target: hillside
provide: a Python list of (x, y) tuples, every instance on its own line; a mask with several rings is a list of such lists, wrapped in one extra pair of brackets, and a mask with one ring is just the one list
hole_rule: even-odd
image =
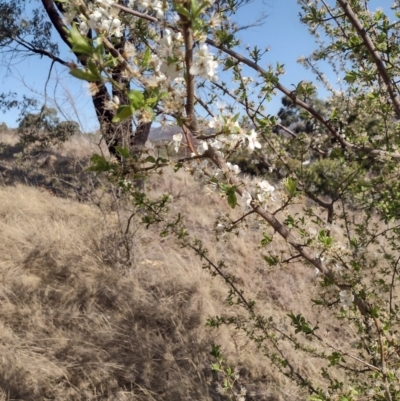
[[(171, 237), (161, 238), (157, 225), (147, 229), (135, 216), (127, 231), (127, 219), (132, 213), (132, 206), (113, 195), (113, 190), (84, 170), (96, 145), (84, 137), (74, 138), (61, 149), (53, 149), (31, 158), (21, 158), (16, 138), (8, 131), (0, 134), (1, 149), (0, 212), (0, 321), (1, 333), (0, 392), (2, 400), (208, 400), (226, 400), (220, 389), (224, 378), (212, 371), (211, 343), (219, 344), (228, 363), (237, 368), (239, 377), (236, 387), (244, 386), (247, 390), (246, 400), (262, 401), (307, 400), (307, 395), (279, 373), (242, 332), (230, 327), (210, 328), (206, 326), (207, 317), (238, 313), (238, 309), (227, 304), (228, 287), (220, 278), (211, 276), (203, 267), (203, 262), (188, 249), (184, 249)], [(306, 300), (313, 288), (313, 268), (291, 263), (286, 270), (268, 269), (258, 250), (259, 239), (255, 227), (249, 226), (245, 237), (234, 235), (216, 243), (212, 234), (213, 219), (218, 210), (230, 212), (219, 195), (210, 195), (204, 206), (198, 193), (201, 189), (189, 178), (166, 169), (151, 185), (154, 193), (168, 192), (173, 196), (172, 213), (183, 212), (193, 235), (203, 240), (213, 261), (223, 259), (246, 293), (258, 302), (265, 316), (273, 316), (284, 328), (286, 313), (311, 310)], [(300, 355), (291, 357), (306, 371), (311, 372), (320, 366)], [(325, 325), (334, 343), (337, 336), (352, 336), (343, 328), (329, 328), (331, 323), (326, 320)]]

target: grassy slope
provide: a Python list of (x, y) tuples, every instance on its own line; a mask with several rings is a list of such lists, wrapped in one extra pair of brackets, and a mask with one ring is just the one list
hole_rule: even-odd
[[(211, 400), (226, 399), (219, 395), (217, 389), (220, 378), (211, 372), (210, 344), (214, 341), (221, 345), (229, 362), (240, 369), (240, 382), (250, 390), (247, 400), (305, 400), (307, 396), (278, 374), (243, 334), (226, 328), (210, 329), (205, 326), (207, 317), (230, 311), (223, 301), (228, 292), (225, 284), (202, 269), (202, 262), (187, 250), (183, 250), (171, 239), (161, 239), (156, 229), (147, 230), (137, 222), (129, 236), (121, 234), (125, 210), (120, 209), (97, 190), (91, 192), (91, 202), (80, 202), (70, 197), (56, 197), (54, 193), (66, 194), (72, 187), (80, 200), (85, 183), (79, 176), (91, 150), (81, 137), (61, 151), (54, 149), (49, 153), (57, 155), (57, 164), (50, 169), (37, 159), (25, 163), (13, 161), (15, 141), (11, 133), (0, 133), (0, 140), (4, 145), (0, 163), (3, 167), (3, 184), (0, 188), (0, 330), (0, 393), (3, 400)], [(198, 237), (203, 238), (215, 260), (223, 256), (247, 293), (253, 298), (261, 300), (264, 313), (279, 319), (290, 311), (311, 310), (305, 300), (312, 286), (313, 270), (297, 264), (276, 272), (267, 270), (258, 250), (259, 238), (251, 224), (245, 237), (230, 237), (226, 243), (212, 241), (209, 234), (214, 215), (218, 209), (226, 210), (225, 202), (216, 197), (210, 197), (205, 210), (196, 186), (187, 178), (167, 173), (154, 184), (155, 191), (169, 190), (176, 195), (172, 211), (183, 210), (188, 216), (188, 223)], [(55, 170), (73, 172), (78, 160), (81, 166), (77, 174), (78, 178), (61, 187)], [(314, 361), (292, 355), (302, 368), (312, 373)]]

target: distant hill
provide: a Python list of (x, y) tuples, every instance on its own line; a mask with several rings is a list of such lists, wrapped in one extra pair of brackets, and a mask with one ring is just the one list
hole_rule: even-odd
[(155, 141), (171, 141), (173, 136), (174, 135), (180, 132), (182, 132), (180, 127), (176, 126), (158, 126), (160, 127), (155, 127), (151, 129), (149, 137), (150, 140)]

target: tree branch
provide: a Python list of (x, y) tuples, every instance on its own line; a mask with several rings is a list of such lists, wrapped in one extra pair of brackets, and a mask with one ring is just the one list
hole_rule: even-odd
[(72, 67), (72, 63), (68, 62), (65, 61), (48, 51), (43, 49), (39, 49), (35, 47), (21, 39), (17, 38), (14, 38), (15, 42), (26, 49), (36, 54), (42, 55), (46, 56), (56, 62), (68, 67)]
[(387, 71), (380, 55), (370, 37), (360, 21), (356, 15), (347, 1), (343, 0), (337, 0), (340, 6), (343, 10), (347, 17), (362, 39), (364, 43), (372, 57), (377, 67), (379, 74), (383, 80), (385, 84), (388, 91), (390, 97), (393, 103), (394, 108), (398, 118), (400, 118), (400, 100), (397, 91), (396, 91)]
[[(400, 160), (400, 153), (393, 153), (377, 149), (356, 145), (345, 140), (339, 133), (319, 112), (296, 96), (295, 92), (291, 91), (283, 85), (278, 82), (274, 86), (291, 99), (293, 103), (297, 104), (302, 108), (310, 113), (314, 118), (322, 123), (336, 140), (344, 147), (346, 147), (355, 151), (359, 151), (367, 153), (373, 156), (387, 155), (396, 160)], [(228, 49), (223, 46), (218, 44), (211, 39), (206, 39), (206, 43), (218, 49), (231, 56), (237, 60), (245, 64), (264, 76), (267, 72), (257, 64), (231, 49)]]
[[(294, 103), (310, 113), (316, 120), (321, 122), (322, 124), (328, 131), (342, 146), (357, 152), (364, 152), (373, 156), (386, 155), (396, 160), (400, 160), (400, 153), (393, 153), (378, 149), (356, 145), (345, 140), (335, 128), (316, 110), (314, 108), (298, 98), (296, 96), (295, 92), (291, 91), (279, 82), (277, 82), (275, 86), (276, 88), (291, 99), (293, 103)], [(231, 49), (229, 49), (215, 42), (214, 40), (207, 38), (205, 42), (215, 48), (220, 50), (253, 69), (263, 75), (267, 73), (264, 69), (254, 62)], [(142, 18), (154, 23), (161, 24), (161, 21), (154, 17), (128, 9), (127, 7), (115, 4), (114, 6), (129, 14)], [(393, 98), (399, 106), (399, 117), (400, 115), (400, 103), (395, 93)], [(167, 24), (167, 27), (175, 31), (179, 31), (179, 29), (173, 26)], [(389, 78), (389, 83), (393, 89), (393, 87)], [(383, 66), (386, 76), (387, 73)], [(379, 59), (382, 64), (382, 60), (379, 57)]]

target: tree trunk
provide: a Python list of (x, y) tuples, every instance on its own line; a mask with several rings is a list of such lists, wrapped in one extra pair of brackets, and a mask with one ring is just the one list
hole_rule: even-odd
[[(98, 92), (92, 95), (92, 100), (99, 123), (101, 132), (106, 142), (110, 153), (121, 160), (115, 148), (117, 146), (128, 147), (132, 155), (137, 155), (144, 146), (147, 141), (152, 123), (140, 124), (134, 133), (132, 121), (133, 120), (129, 119), (121, 123), (111, 123), (116, 111), (107, 109), (106, 104), (112, 99), (105, 85), (101, 82), (95, 82), (98, 87)], [(64, 24), (57, 8), (53, 0), (41, 0), (44, 7), (53, 25), (64, 42), (71, 48), (67, 34), (68, 29)], [(113, 78), (127, 91), (121, 91), (113, 87), (112, 92), (113, 96), (118, 96), (122, 104), (129, 104), (126, 94), (129, 89), (129, 81), (123, 78), (120, 70), (116, 69), (113, 73)], [(87, 61), (85, 57), (75, 53), (75, 55), (82, 65), (86, 66)], [(116, 48), (123, 49), (125, 39), (123, 38)], [(62, 7), (62, 3), (57, 3), (58, 7)]]

